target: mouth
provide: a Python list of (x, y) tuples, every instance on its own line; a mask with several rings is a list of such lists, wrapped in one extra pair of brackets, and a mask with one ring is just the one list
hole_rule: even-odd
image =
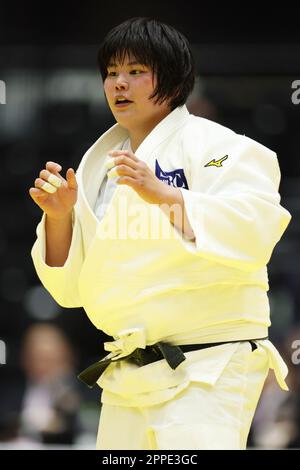
[(126, 99), (119, 99), (121, 100), (116, 100), (115, 105), (115, 107), (119, 108), (123, 108), (127, 107), (134, 102), (131, 101)]

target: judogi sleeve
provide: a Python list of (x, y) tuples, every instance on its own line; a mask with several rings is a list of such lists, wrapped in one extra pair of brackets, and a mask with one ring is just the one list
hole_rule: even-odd
[[(195, 242), (184, 243), (188, 250), (209, 260), (243, 270), (253, 271), (267, 265), (271, 257), (273, 249), (282, 236), (290, 221), (292, 215), (280, 205), (280, 195), (278, 191), (280, 182), (280, 170), (276, 154), (274, 152), (248, 137), (232, 133), (224, 141), (220, 141), (209, 146), (199, 155), (196, 148), (187, 155), (190, 169), (191, 185), (190, 190), (180, 188), (183, 196), (186, 214), (195, 235)], [(221, 159), (227, 157), (222, 162), (206, 166), (209, 162)]]
[(60, 267), (51, 267), (45, 263), (46, 241), (45, 223), (46, 217), (45, 212), (41, 220), (37, 226), (36, 232), (37, 238), (31, 250), (31, 254), (37, 275), (44, 286), (58, 304), (63, 307), (70, 308), (81, 307), (82, 305), (78, 289), (78, 280), (84, 258), (84, 254), (80, 221), (77, 212), (76, 203), (72, 213), (72, 218), (73, 230), (71, 243), (68, 255), (64, 265)]

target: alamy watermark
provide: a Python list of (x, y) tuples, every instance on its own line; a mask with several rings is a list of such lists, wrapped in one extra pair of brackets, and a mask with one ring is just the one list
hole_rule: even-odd
[(4, 341), (2, 340), (0, 340), (0, 365), (6, 364), (6, 345)]
[(4, 81), (2, 80), (0, 80), (0, 104), (6, 104), (6, 85)]
[(291, 362), (295, 365), (296, 365), (300, 364), (300, 340), (294, 340), (291, 345), (292, 349), (296, 349), (295, 350), (292, 354), (291, 358)]
[[(112, 205), (104, 205), (105, 209), (109, 206), (109, 211), (107, 210), (102, 222), (97, 233), (98, 238), (103, 239), (111, 239), (120, 240), (124, 239), (139, 240), (159, 240), (176, 240), (183, 229), (184, 222), (184, 214), (181, 205), (176, 203), (170, 206), (165, 203), (159, 204), (129, 203), (127, 197), (120, 196)], [(193, 239), (192, 235), (189, 237), (185, 232), (184, 237), (188, 240)]]
[(294, 80), (292, 83), (291, 87), (295, 90), (292, 94), (291, 97), (292, 103), (296, 105), (300, 104), (300, 80)]

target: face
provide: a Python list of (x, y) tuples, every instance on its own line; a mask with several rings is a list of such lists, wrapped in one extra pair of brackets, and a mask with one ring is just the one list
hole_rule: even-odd
[[(126, 55), (122, 64), (112, 60), (108, 67), (108, 73), (104, 83), (104, 90), (110, 108), (117, 122), (124, 127), (128, 129), (143, 128), (153, 127), (171, 111), (166, 102), (162, 104), (154, 104), (154, 101), (149, 99), (156, 85), (156, 77), (152, 72), (152, 68), (137, 63), (136, 59), (131, 55)], [(131, 101), (130, 103), (116, 104), (116, 98), (119, 94)]]
[(39, 382), (48, 382), (58, 377), (72, 368), (71, 352), (63, 336), (52, 327), (38, 325), (28, 332), (24, 344), (22, 358), (24, 367), (27, 375), (33, 380)]

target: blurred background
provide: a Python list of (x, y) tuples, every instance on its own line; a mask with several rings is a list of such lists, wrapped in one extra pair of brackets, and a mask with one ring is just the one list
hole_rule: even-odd
[(98, 1), (78, 5), (59, 2), (59, 6), (10, 1), (0, 3), (0, 153), (1, 157), (0, 288), (0, 448), (34, 448), (49, 447), (94, 448), (100, 410), (100, 390), (90, 390), (76, 379), (76, 374), (104, 354), (103, 343), (112, 339), (92, 326), (83, 309), (65, 309), (56, 304), (37, 278), (30, 254), (41, 213), (27, 192), (49, 159), (63, 165), (62, 176), (70, 166), (76, 169), (84, 153), (104, 131), (115, 122), (105, 102), (100, 74), (96, 64), (96, 52), (104, 36), (112, 27), (133, 16), (153, 16), (176, 27), (190, 40), (197, 65), (197, 82), (193, 93), (186, 104), (191, 113), (215, 121), (258, 141), (277, 153), (282, 175), (280, 189), (282, 205), (290, 211), (293, 217), (287, 231), (274, 251), (268, 267), (270, 288), (269, 295), (272, 324), (269, 335), (284, 357), (290, 369), (289, 382), (291, 392), (287, 394), (279, 389), (270, 372), (251, 428), (248, 446), (260, 448), (300, 448), (300, 366), (291, 361), (297, 339), (300, 347), (300, 136), (300, 93), (296, 91), (300, 84), (300, 29), (293, 11), (274, 7), (265, 13), (252, 6), (239, 9), (228, 6), (211, 9), (205, 4), (196, 12), (194, 3), (177, 1), (160, 3), (155, 1), (141, 5), (136, 1), (109, 3)]

